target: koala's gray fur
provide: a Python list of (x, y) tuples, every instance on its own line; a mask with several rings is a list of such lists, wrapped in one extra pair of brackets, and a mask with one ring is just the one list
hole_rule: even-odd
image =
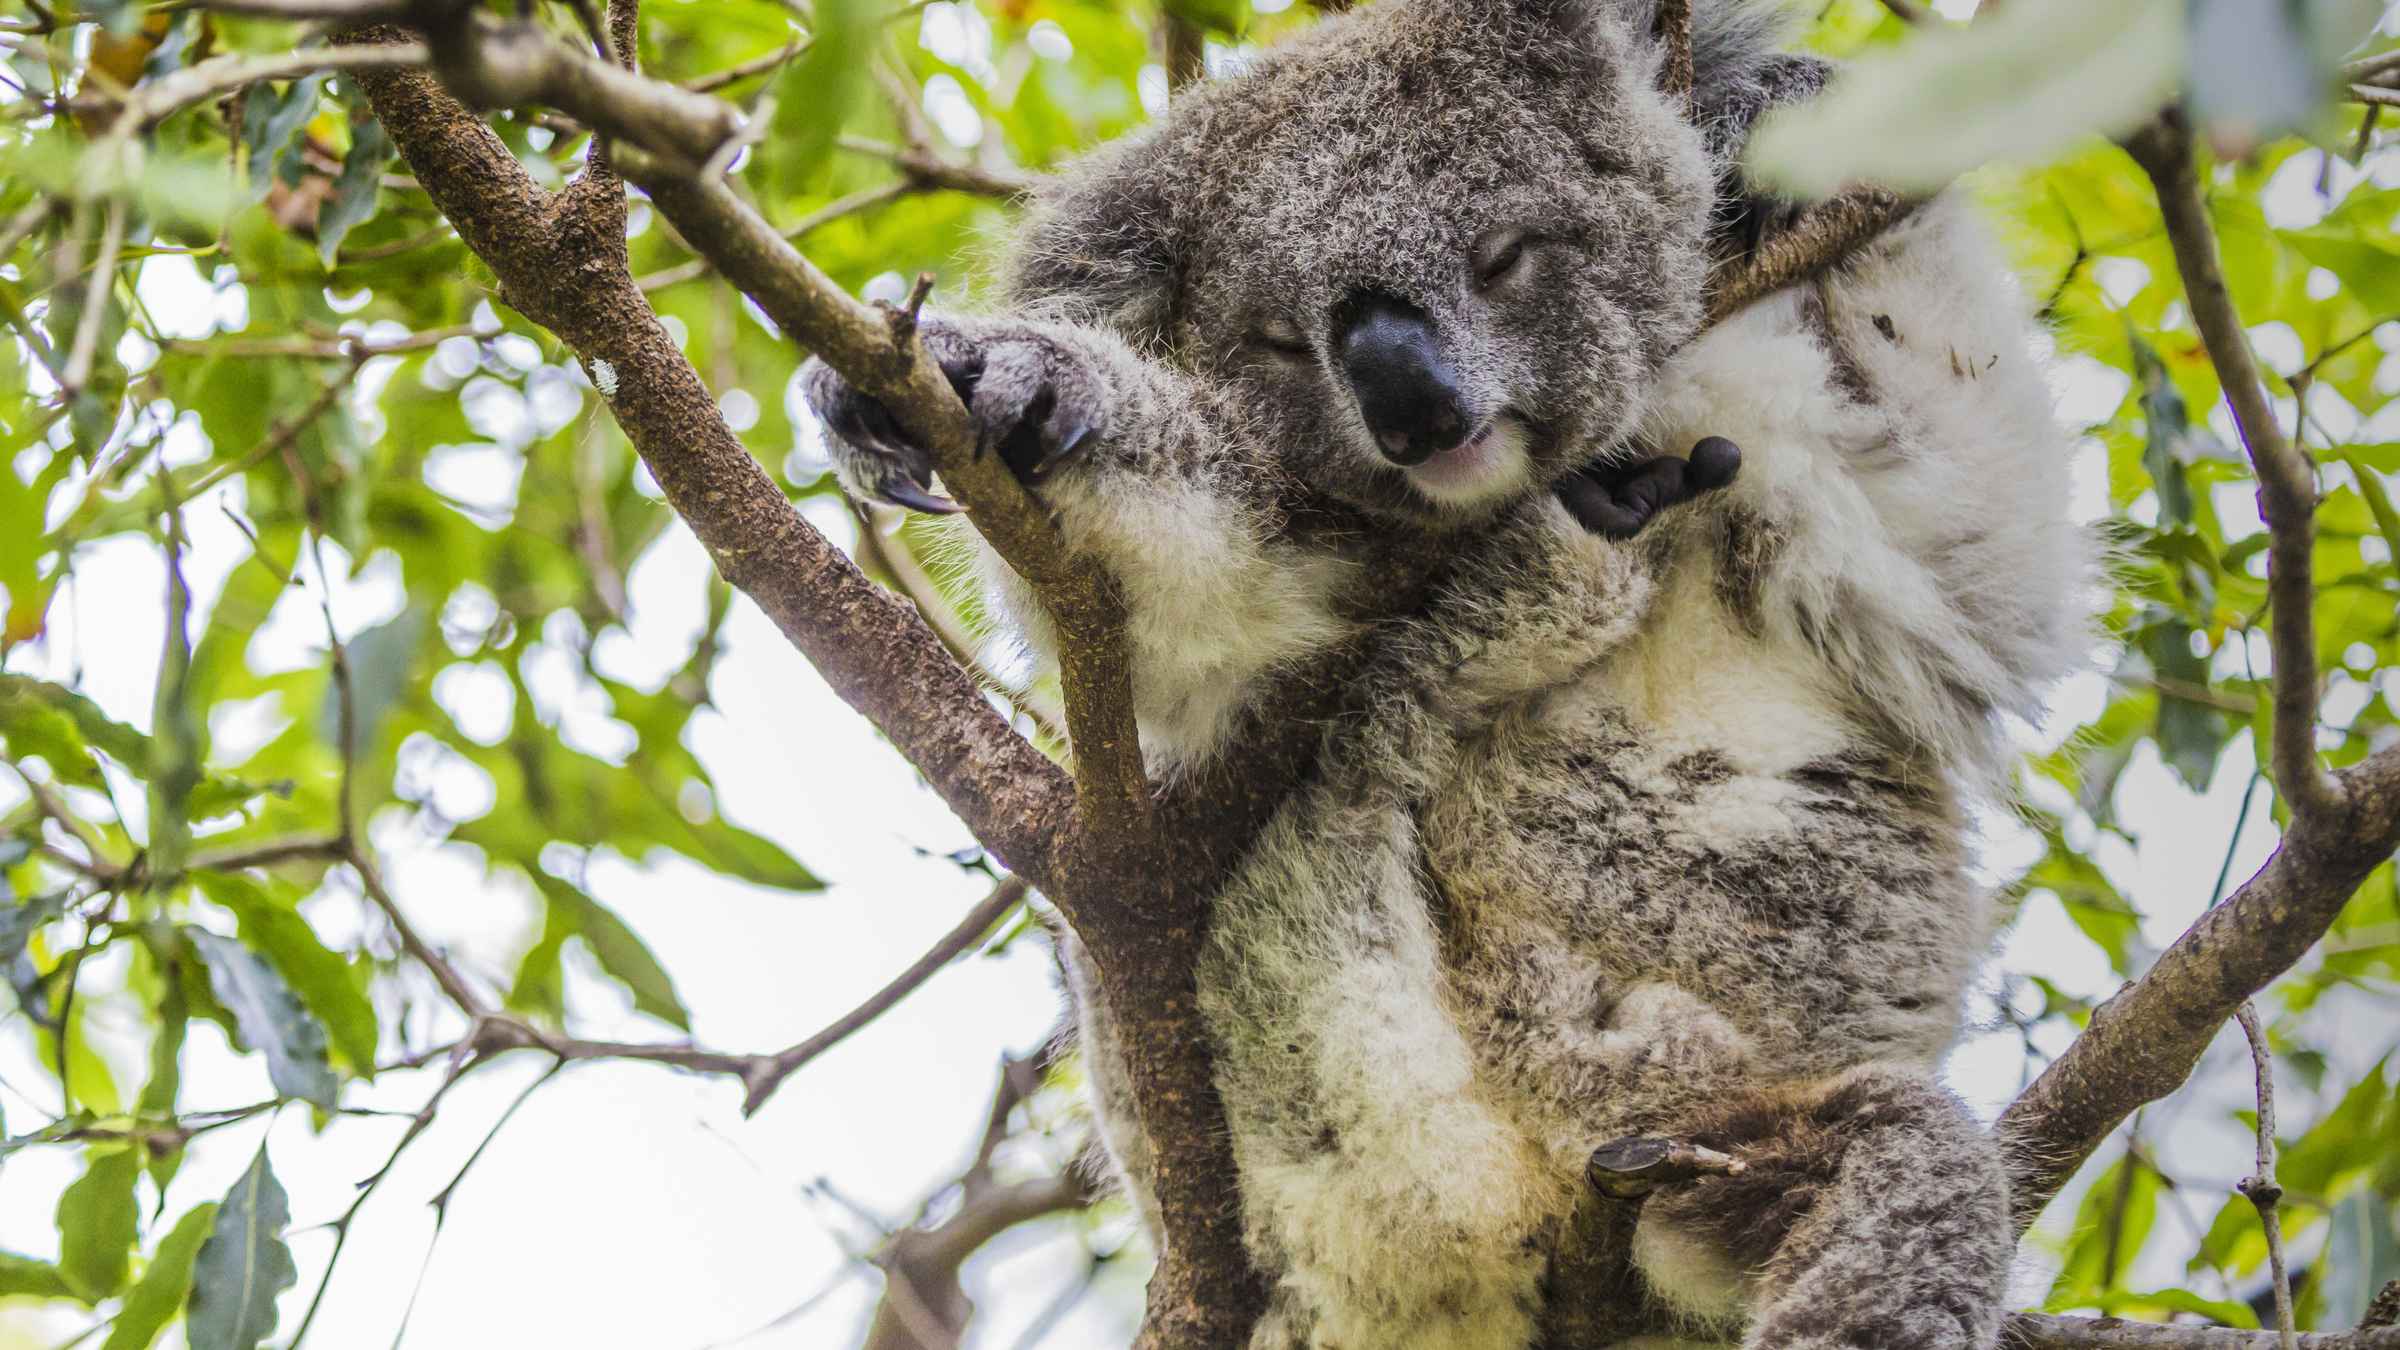
[[(1773, 213), (1731, 179), (1728, 159), (1761, 107), (1815, 89), (1822, 67), (1773, 52), (1771, 14), (1701, 0), (1697, 119), (1658, 93), (1644, 0), (1386, 0), (1281, 47), (1045, 188), (1015, 243), (1002, 315), (927, 319), (927, 340), (998, 450), (1039, 490), (1071, 547), (1101, 558), (1125, 584), (1144, 746), (1162, 776), (1204, 770), (1278, 670), (1376, 624), (1371, 660), (1310, 781), (1282, 808), (1217, 904), (1201, 978), (1254, 1256), (1276, 1285), (1259, 1348), (1525, 1350), (1535, 1337), (1547, 1258), (1594, 1146), (1634, 1132), (1668, 1132), (1740, 1154), (1750, 1171), (1653, 1196), (1635, 1246), (1651, 1291), (1698, 1335), (1787, 1350), (1990, 1346), (2011, 1249), (2004, 1176), (1992, 1145), (1933, 1079), (1992, 920), (1966, 869), (1967, 806), (2000, 780), (2002, 727), (2081, 657), (2088, 548), (2064, 517), (2064, 455), (2022, 302), (1960, 205), (1937, 201), (1841, 271), (1697, 333), (1707, 264)], [(1437, 328), (1492, 439), (1463, 488), (1380, 457), (1329, 348), (1334, 320), (1361, 293), (1404, 299)], [(1715, 434), (1743, 447), (1740, 479), (1618, 543), (1581, 529), (1550, 490), (1572, 473)], [(920, 496), (927, 461), (884, 415), (821, 365), (807, 374), (846, 485), (865, 495)], [(1106, 1139), (1148, 1215), (1144, 1159), (1109, 1022), (1066, 939)], [(1423, 613), (1390, 616), (1368, 560), (1392, 548), (1431, 550), (1446, 578)], [(1001, 609), (1038, 651), (1051, 641), (1031, 596), (986, 554)], [(1478, 280), (1490, 239), (1531, 240), (1497, 281)]]

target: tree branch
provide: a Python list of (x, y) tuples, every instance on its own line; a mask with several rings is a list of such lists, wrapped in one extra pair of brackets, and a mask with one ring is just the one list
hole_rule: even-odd
[[(1135, 730), (1122, 601), (1112, 577), (1060, 547), (1045, 512), (996, 455), (981, 454), (973, 420), (912, 331), (896, 331), (890, 316), (858, 302), (814, 266), (720, 180), (686, 177), (661, 164), (627, 154), (620, 161), (687, 241), (764, 309), (781, 328), (874, 397), (931, 450), (943, 485), (964, 504), (974, 525), (1016, 572), (1033, 584), (1060, 633), (1062, 679), (1078, 794), (1088, 825), (1105, 830), (1141, 830), (1148, 816), (1149, 791)], [(1071, 895), (1058, 896), (1076, 921)]]
[(1064, 773), (1009, 728), (918, 615), (862, 574), (801, 517), (722, 420), (708, 391), (652, 313), (626, 269), (622, 226), (573, 218), (540, 192), (496, 136), (422, 71), (360, 71), (359, 83), (417, 179), (499, 280), (503, 299), (568, 342), (588, 369), (612, 372), (611, 410), (667, 497), (728, 581), (752, 598), (849, 704), (870, 719), (920, 771), (974, 834), (1016, 871), (1046, 889), (1058, 833), (1068, 820), (1073, 788)]
[(1170, 92), (1179, 91), (1206, 78), (1205, 34), (1192, 21), (1170, 10), (1162, 17), (1164, 60)]
[[(2205, 1326), (2141, 1323), (2112, 1318), (2081, 1318), (2032, 1313), (2013, 1314), (2004, 1326), (2000, 1344), (2003, 1350), (2281, 1350), (2282, 1343), (2277, 1332)], [(2384, 1328), (2338, 1333), (2313, 1333), (2296, 1336), (2298, 1350), (2400, 1350), (2400, 1329)]]
[(1694, 91), (1693, 22), (1693, 0), (1657, 0), (1654, 35), (1664, 51), (1660, 75), (1660, 86), (1665, 92), (1681, 101), (1687, 114)]
[(2144, 974), (2094, 1011), (2088, 1028), (2005, 1111), (1994, 1128), (2012, 1160), (2012, 1203), (2020, 1229), (2026, 1227), (2103, 1140), (2132, 1111), (2180, 1087), (2213, 1039), (2243, 1002), (2284, 973), (2319, 940), (2368, 873), (2389, 859), (2400, 836), (2400, 746), (2334, 775), (2351, 808), (2334, 827), (2299, 819), (2263, 868), (2224, 903), (2206, 912)]
[(2153, 181), (2193, 317), (2221, 383), (2259, 481), (2259, 504), (2270, 534), (2268, 557), (2275, 687), (2272, 762), (2277, 785), (2297, 817), (2327, 814), (2340, 806), (2315, 752), (2315, 725), (2319, 694), (2313, 621), (2313, 521), (2317, 492), (2309, 456), (2282, 433), (2222, 273), (2213, 224), (2201, 191), (2192, 139), (2180, 110), (2172, 109), (2125, 140), (2125, 148)]
[(2223, 1025), (2248, 999), (2292, 966), (2323, 936), (2358, 885), (2400, 845), (2400, 747), (2387, 748), (2361, 763), (2327, 775), (2314, 744), (2318, 699), (2311, 573), (2315, 487), (2307, 456), (2283, 436), (2225, 284), (2185, 122), (2172, 110), (2125, 142), (2154, 183), (2194, 318), (2223, 384), (2260, 482), (2260, 505), (2267, 524), (2275, 689), (2271, 761), (2278, 786), (2292, 806), (2292, 824), (2268, 864), (2227, 902), (2204, 913), (2142, 977), (2095, 1010), (2088, 1029), (2005, 1111), (1995, 1128), (2013, 1156), (2015, 1216), (2022, 1229), (2126, 1114), (2180, 1086)]
[(1711, 326), (1778, 290), (1822, 273), (1903, 220), (1917, 203), (1881, 188), (1854, 187), (1805, 209), (1791, 227), (1770, 239), (1749, 258), (1712, 278), (1706, 320)]
[(883, 159), (895, 165), (919, 186), (1008, 199), (1023, 195), (1036, 184), (1031, 176), (954, 161), (922, 145), (897, 146), (863, 137), (844, 135), (837, 138), (837, 147), (847, 152)]

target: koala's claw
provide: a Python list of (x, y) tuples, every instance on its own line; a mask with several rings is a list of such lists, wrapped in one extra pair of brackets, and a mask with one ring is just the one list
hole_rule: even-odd
[[(1106, 432), (1104, 383), (1079, 354), (1031, 328), (980, 322), (972, 330), (926, 315), (919, 329), (924, 345), (978, 426), (976, 453), (997, 453), (1022, 483), (1036, 485)], [(953, 514), (961, 508), (932, 490), (932, 455), (903, 429), (884, 406), (813, 358), (803, 376), (803, 394), (827, 427), (829, 449), (842, 484), (855, 495), (930, 513)]]
[(1596, 464), (1580, 470), (1559, 484), (1556, 494), (1572, 516), (1587, 529), (1613, 539), (1628, 539), (1639, 533), (1653, 518), (1668, 508), (1729, 484), (1738, 474), (1741, 456), (1740, 448), (1724, 437), (1708, 437), (1695, 444), (1688, 458), (1662, 456), (1627, 464)]
[(1021, 481), (1030, 486), (1044, 481), (1105, 430), (1104, 395), (1098, 379), (1075, 355), (1036, 333), (1000, 337), (987, 344), (969, 405), (983, 434), (979, 448), (995, 451)]
[(876, 496), (893, 505), (930, 514), (944, 515), (961, 513), (964, 509), (955, 502), (905, 479), (886, 481), (877, 491)]

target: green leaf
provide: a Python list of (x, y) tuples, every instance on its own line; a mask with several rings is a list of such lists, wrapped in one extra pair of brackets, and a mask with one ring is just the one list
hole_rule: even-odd
[[(150, 1073), (137, 1100), (135, 1114), (147, 1119), (170, 1119), (176, 1116), (180, 1089), (180, 1057), (188, 1029), (189, 1005), (180, 969), (170, 962), (159, 972), (163, 988), (157, 1011), (157, 1027), (149, 1052)], [(162, 1198), (181, 1164), (182, 1148), (148, 1150), (147, 1166), (154, 1185)]]
[(62, 1271), (54, 1264), (0, 1249), (0, 1297), (21, 1296), (85, 1300), (68, 1283)]
[(2158, 676), (2169, 684), (2159, 697), (2156, 730), (2160, 755), (2193, 792), (2205, 792), (2232, 729), (2225, 713), (2197, 700), (2208, 692), (2209, 661), (2193, 652), (2194, 629), (2179, 619), (2167, 618), (2150, 626), (2141, 637), (2141, 649)]
[(362, 108), (355, 110), (351, 125), (352, 142), (330, 196), (320, 207), (317, 220), (318, 246), (322, 261), (331, 268), (342, 240), (353, 227), (371, 218), (376, 210), (382, 173), (394, 156), (394, 150), (380, 124)]
[(84, 1174), (63, 1191), (55, 1215), (60, 1238), (60, 1270), (67, 1283), (87, 1301), (109, 1296), (124, 1287), (139, 1228), (135, 1188), (141, 1170), (139, 1149), (118, 1145), (90, 1151)]
[(248, 151), (252, 199), (263, 199), (276, 177), (295, 185), (306, 164), (297, 152), (301, 130), (315, 113), (324, 76), (314, 75), (291, 82), (280, 93), (267, 84), (254, 85), (244, 105), (243, 140)]
[[(412, 604), (389, 622), (364, 630), (344, 644), (353, 701), (354, 736), (347, 753), (360, 756), (376, 745), (382, 722), (407, 688), (427, 619), (424, 610)], [(320, 734), (326, 745), (342, 748), (339, 685), (329, 683), (320, 715)]]
[(358, 1074), (372, 1074), (380, 1032), (372, 1004), (354, 981), (347, 961), (325, 947), (295, 906), (296, 896), (282, 886), (273, 892), (244, 876), (210, 872), (193, 878), (203, 894), (235, 915), (243, 944), (265, 955), (326, 1029), (333, 1047)]
[(761, 171), (777, 194), (795, 192), (811, 185), (831, 153), (836, 137), (855, 106), (864, 84), (879, 16), (871, 0), (822, 0), (815, 6), (810, 48), (799, 58), (788, 63), (769, 88), (775, 102), (767, 141), (775, 147), (762, 158)]
[[(37, 635), (42, 629), (51, 589), (40, 577), (39, 560), (53, 545), (44, 535), (46, 504), (55, 481), (72, 463), (71, 456), (57, 455), (51, 466), (28, 483), (8, 468), (0, 467), (0, 591), (5, 593), (8, 605), (0, 615), (0, 651)], [(10, 438), (0, 434), (0, 458), (14, 448)]]
[(153, 875), (170, 876), (180, 873), (190, 842), (189, 800), (201, 774), (202, 738), (198, 721), (199, 712), (187, 696), (192, 647), (189, 632), (190, 590), (183, 571), (181, 517), (170, 516), (168, 526), (164, 636), (153, 706), (153, 736), (149, 764), (148, 825), (149, 866)]
[(2194, 521), (2194, 497), (2185, 468), (2185, 447), (2193, 436), (2187, 403), (2167, 372), (2155, 348), (2141, 338), (2128, 323), (2128, 338), (2135, 359), (2147, 432), (2144, 460), (2158, 495), (2160, 525), (2171, 528), (2189, 528)]
[(562, 954), (565, 941), (577, 932), (568, 906), (546, 903), (543, 934), (521, 959), (505, 1001), (512, 1010), (556, 1023), (564, 1014), (564, 974)]
[(197, 1255), (212, 1231), (219, 1205), (205, 1201), (186, 1213), (165, 1238), (144, 1273), (127, 1294), (101, 1350), (146, 1350), (182, 1307), (192, 1286)]
[(675, 991), (670, 976), (647, 947), (619, 917), (574, 886), (544, 873), (536, 873), (533, 878), (548, 902), (553, 916), (563, 916), (606, 972), (630, 989), (637, 1009), (688, 1032), (690, 1017)]
[(2180, 0), (2127, 0), (2101, 5), (2082, 0), (2014, 0), (1968, 28), (1932, 23), (1915, 30), (1906, 42), (1862, 56), (1846, 66), (1825, 94), (1766, 117), (1752, 141), (1749, 158), (1756, 173), (1803, 196), (1826, 195), (1852, 181), (1868, 180), (1899, 189), (1937, 190), (1962, 172), (1996, 159), (2032, 159), (2054, 155), (2082, 136), (2126, 130), (2150, 116), (2173, 91), (2183, 62)]
[(2380, 476), (2354, 451), (2341, 455), (2358, 481), (2359, 492), (2368, 505), (2396, 565), (2400, 565), (2400, 510), (2396, 510), (2390, 493)]
[(297, 1282), (297, 1268), (281, 1235), (290, 1218), (285, 1194), (272, 1171), (263, 1142), (255, 1159), (218, 1208), (209, 1237), (200, 1248), (194, 1264), (185, 1333), (191, 1350), (252, 1350), (276, 1329), (276, 1296)]
[(244, 1040), (267, 1057), (270, 1080), (278, 1092), (329, 1110), (334, 1104), (337, 1082), (327, 1060), (327, 1034), (272, 966), (234, 940), (195, 928), (185, 932), (208, 967), (215, 995), (237, 1020)]
[(106, 789), (92, 750), (99, 750), (136, 775), (146, 771), (151, 757), (148, 738), (132, 728), (107, 716), (90, 699), (60, 685), (20, 675), (0, 675), (0, 739), (5, 739), (13, 756), (40, 755), (63, 782), (95, 789)]
[(13, 887), (0, 875), (0, 966), (14, 961), (25, 952), (31, 937), (40, 927), (63, 914), (70, 892), (62, 891), (28, 898), (21, 903), (13, 902)]
[(2338, 61), (2373, 27), (2378, 7), (2369, 0), (2316, 0), (2312, 3), (2262, 3), (2258, 0), (2194, 0), (2190, 12), (2191, 66), (2188, 84), (2191, 107), (2203, 123), (2246, 140), (2307, 129), (2324, 116)]
[(2080, 1203), (2073, 1232), (2077, 1235), (2057, 1276), (2046, 1306), (2053, 1310), (2083, 1306), (2102, 1301), (2137, 1260), (2154, 1226), (2162, 1192), (2158, 1172), (2130, 1153), (2119, 1158), (2095, 1180)]

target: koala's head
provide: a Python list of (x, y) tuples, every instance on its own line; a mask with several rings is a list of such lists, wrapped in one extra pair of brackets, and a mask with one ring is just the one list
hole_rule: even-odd
[[(1158, 126), (1100, 152), (1039, 195), (1009, 276), (1013, 300), (1115, 328), (1142, 346), (1234, 391), (1235, 409), (1307, 484), (1384, 517), (1441, 526), (1476, 520), (1619, 446), (1640, 414), (1640, 390), (1699, 325), (1718, 166), (1700, 126), (1726, 118), (1706, 103), (1698, 120), (1659, 88), (1652, 0), (1386, 0), (1272, 50), (1248, 70), (1183, 93)], [(1755, 5), (1701, 0), (1695, 55), (1702, 89), (1755, 87), (1725, 67), (1762, 60), (1771, 43)]]

